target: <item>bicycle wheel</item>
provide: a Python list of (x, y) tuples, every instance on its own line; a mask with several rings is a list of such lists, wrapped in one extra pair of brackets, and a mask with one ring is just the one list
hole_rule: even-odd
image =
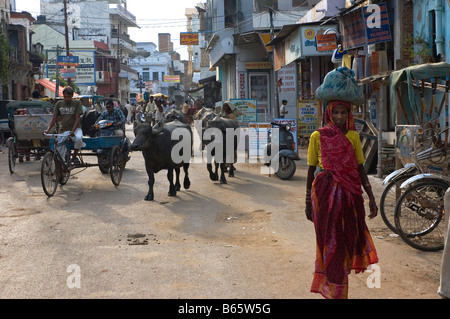
[(450, 186), (443, 181), (432, 180), (417, 182), (404, 191), (397, 202), (394, 216), (397, 232), (404, 242), (417, 249), (424, 251), (435, 251), (442, 250), (444, 246), (444, 237), (445, 233), (444, 218), (446, 218), (444, 214), (444, 194)]
[(380, 214), (384, 222), (389, 229), (395, 233), (397, 233), (397, 230), (395, 226), (395, 222), (394, 218), (395, 208), (397, 201), (402, 193), (402, 189), (400, 189), (400, 185), (405, 181), (415, 175), (407, 175), (401, 176), (394, 180), (390, 181), (383, 191), (382, 196), (381, 194), (379, 209), (380, 207)]
[(121, 150), (119, 146), (114, 146), (111, 151), (110, 156), (110, 173), (111, 179), (114, 185), (117, 186), (119, 185), (123, 174), (123, 167), (124, 169), (122, 154)]
[(70, 177), (70, 170), (66, 170), (68, 171), (62, 173), (62, 176), (60, 176), (58, 181), (60, 185), (65, 185), (68, 181)]
[(56, 191), (59, 179), (57, 165), (58, 165), (57, 161), (53, 152), (49, 151), (44, 156), (41, 166), (41, 181), (43, 189), (45, 193), (48, 197), (52, 197)]

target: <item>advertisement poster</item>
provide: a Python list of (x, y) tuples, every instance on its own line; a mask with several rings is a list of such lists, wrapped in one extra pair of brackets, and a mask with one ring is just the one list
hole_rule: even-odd
[(271, 123), (249, 123), (248, 128), (249, 126), (249, 157), (256, 156), (264, 156), (264, 148), (268, 141), (269, 135), (271, 128)]
[(237, 109), (241, 111), (244, 115), (238, 116), (238, 121), (240, 126), (243, 126), (247, 127), (249, 123), (253, 122), (257, 122), (257, 100), (251, 99), (231, 99), (230, 101)]
[(317, 100), (299, 100), (298, 105), (298, 133), (303, 136), (310, 136), (313, 132), (319, 128), (319, 124), (320, 112), (319, 107), (321, 106)]

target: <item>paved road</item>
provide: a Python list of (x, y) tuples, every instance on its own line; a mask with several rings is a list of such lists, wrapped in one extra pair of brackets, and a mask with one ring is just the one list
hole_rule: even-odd
[[(191, 164), (191, 189), (180, 191), (176, 197), (167, 197), (168, 185), (165, 171), (156, 174), (155, 201), (147, 202), (143, 200), (147, 190), (147, 180), (141, 153), (134, 153), (125, 170), (122, 182), (115, 188), (109, 177), (93, 167), (72, 176), (67, 185), (58, 188), (54, 197), (48, 198), (43, 192), (40, 181), (40, 161), (17, 163), (16, 172), (10, 176), (7, 163), (7, 152), (0, 152), (0, 270), (0, 298), (175, 298), (190, 299), (194, 298), (225, 299), (241, 298), (306, 299), (321, 299), (321, 296), (308, 292), (314, 268), (315, 242), (313, 225), (304, 216), (304, 199), (306, 175), (306, 164), (303, 157), (299, 162), (296, 174), (291, 180), (283, 181), (274, 176), (260, 175), (261, 164), (238, 163), (236, 175), (225, 185), (210, 181), (204, 164)], [(439, 272), (441, 253), (420, 252), (404, 244), (400, 238), (390, 237), (390, 232), (379, 217), (368, 222), (380, 258), (379, 269), (380, 288), (369, 288), (368, 279), (373, 272), (350, 276), (350, 298), (358, 299), (417, 298), (438, 298)], [(376, 195), (380, 194), (382, 189), (380, 179), (370, 176)]]

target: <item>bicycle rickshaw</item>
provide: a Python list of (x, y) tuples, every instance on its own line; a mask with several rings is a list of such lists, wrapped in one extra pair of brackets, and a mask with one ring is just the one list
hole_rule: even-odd
[[(74, 148), (74, 144), (67, 134), (45, 134), (46, 137), (50, 138), (50, 149), (44, 156), (41, 167), (41, 181), (44, 192), (49, 197), (53, 196), (56, 191), (58, 184), (65, 185), (68, 181), (72, 171), (75, 169), (86, 168), (95, 166), (99, 167), (102, 173), (110, 172), (111, 182), (117, 187), (120, 183), (122, 178), (124, 167), (124, 160), (122, 154), (122, 149), (126, 140), (123, 135), (104, 136), (94, 137), (83, 137), (83, 141), (86, 145), (78, 152), (79, 163), (75, 164), (71, 163), (71, 153)], [(100, 121), (97, 127), (101, 129), (105, 126), (110, 126), (114, 123), (107, 121)], [(96, 157), (97, 163), (91, 163), (84, 160), (89, 157)]]
[(445, 232), (444, 219), (448, 218), (444, 213), (444, 194), (450, 186), (450, 164), (449, 131), (448, 118), (449, 104), (448, 93), (450, 85), (450, 64), (444, 63), (434, 63), (415, 66), (393, 72), (391, 76), (391, 107), (396, 118), (396, 140), (395, 145), (398, 170), (387, 176), (383, 182), (386, 187), (381, 197), (380, 204), (380, 212), (387, 226), (398, 234), (409, 245), (417, 249), (427, 251), (434, 251), (443, 249)]
[(48, 126), (52, 118), (53, 105), (49, 102), (40, 100), (35, 100), (31, 101), (11, 101), (6, 106), (8, 114), (8, 123), (11, 134), (6, 143), (8, 147), (8, 158), (10, 174), (14, 173), (17, 159), (21, 160), (25, 157), (31, 156), (39, 158), (44, 155), (50, 147), (48, 140), (44, 138), (42, 133)]

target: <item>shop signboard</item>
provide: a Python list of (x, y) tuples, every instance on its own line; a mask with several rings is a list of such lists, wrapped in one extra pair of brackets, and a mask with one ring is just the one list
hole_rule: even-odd
[(341, 23), (343, 38), (342, 44), (345, 50), (353, 49), (367, 45), (372, 44), (391, 41), (392, 39), (390, 31), (388, 14), (387, 10), (386, 3), (379, 3), (379, 4), (362, 7), (360, 10), (356, 10), (342, 17)]
[(199, 34), (195, 32), (181, 32), (180, 35), (180, 45), (199, 45)]
[[(47, 63), (47, 78), (53, 78), (56, 73), (57, 67), (59, 67), (63, 64), (72, 64), (76, 62), (75, 58), (79, 59), (78, 60), (78, 65), (72, 65), (69, 70), (75, 68), (76, 78), (76, 84), (81, 85), (96, 85), (95, 58), (95, 51), (91, 50), (70, 50), (76, 56), (64, 56), (64, 59), (61, 59), (62, 55), (58, 56), (56, 50), (47, 50), (47, 54), (48, 58)], [(61, 72), (72, 73), (74, 72), (67, 72), (60, 68), (59, 71)], [(69, 77), (73, 78), (73, 74), (68, 74)]]
[(388, 12), (387, 13), (386, 3), (380, 3), (374, 7), (380, 9), (375, 11), (370, 10), (370, 6), (363, 7), (363, 11), (364, 21), (366, 22), (367, 42), (369, 45), (384, 42), (391, 41), (392, 39), (390, 31)]
[(251, 99), (231, 99), (230, 101), (235, 107), (236, 108), (244, 114), (237, 117), (240, 126), (245, 126), (247, 127), (249, 123), (253, 122), (257, 122), (257, 100)]
[(60, 73), (62, 78), (64, 79), (68, 79), (75, 80), (76, 78), (76, 69), (74, 68), (62, 68), (64, 69), (60, 69)]
[(164, 75), (164, 78), (163, 79), (165, 83), (180, 83), (180, 75)]
[(317, 50), (318, 51), (320, 52), (333, 50), (337, 48), (336, 38), (336, 34), (332, 33), (327, 33), (329, 34), (319, 34), (316, 36), (316, 40)]
[(285, 45), (285, 59), (284, 64), (286, 65), (291, 63), (297, 60), (302, 57), (301, 42), (302, 37), (299, 30), (297, 30), (294, 32), (286, 38), (284, 45)]
[[(335, 36), (335, 32), (337, 35), (337, 25), (325, 25), (321, 26), (311, 25), (305, 25), (300, 28), (301, 44), (301, 56), (319, 56), (332, 55), (333, 51), (336, 47)], [(330, 40), (334, 38), (334, 42)]]
[(298, 100), (298, 108), (297, 115), (298, 121), (298, 131), (299, 135), (306, 136), (310, 136), (314, 131), (318, 129), (319, 125), (319, 120), (321, 116), (320, 107), (320, 103), (316, 100)]
[(74, 66), (72, 67), (78, 66), (79, 62), (79, 57), (77, 56), (58, 56), (58, 60), (57, 65), (60, 66)]
[(249, 141), (249, 157), (258, 156), (264, 156), (264, 146), (268, 143), (270, 131), (272, 127), (270, 123), (249, 123), (248, 125), (249, 131), (248, 129)]

